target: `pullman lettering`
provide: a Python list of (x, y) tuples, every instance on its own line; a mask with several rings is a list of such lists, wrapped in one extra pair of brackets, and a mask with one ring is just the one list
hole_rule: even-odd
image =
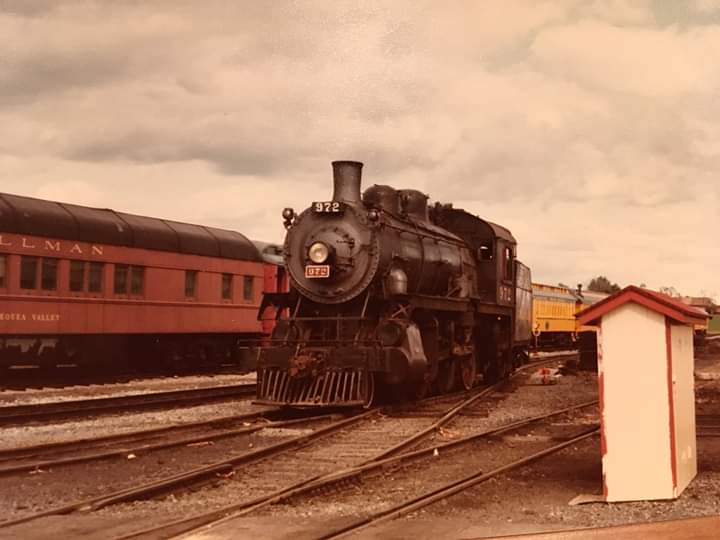
[(104, 251), (104, 246), (94, 245), (84, 245), (73, 242), (65, 242), (58, 240), (39, 240), (26, 237), (17, 237), (0, 235), (0, 247), (19, 247), (25, 250), (38, 251), (46, 251), (58, 253), (66, 252), (71, 254), (86, 255), (95, 255), (102, 256)]

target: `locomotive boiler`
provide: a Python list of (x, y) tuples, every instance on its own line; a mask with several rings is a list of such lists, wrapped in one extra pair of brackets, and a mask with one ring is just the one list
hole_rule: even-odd
[(270, 306), (277, 323), (271, 339), (258, 354), (258, 402), (299, 406), (338, 405), (370, 405), (381, 393), (393, 398), (419, 398), (434, 390), (443, 393), (458, 388), (471, 389), (480, 371), (487, 381), (505, 376), (521, 359), (530, 338), (531, 295), (530, 270), (515, 259), (516, 242), (508, 230), (448, 205), (428, 206), (428, 197), (419, 191), (374, 185), (361, 194), (362, 163), (350, 161), (333, 161), (334, 194), (331, 200), (314, 202), (299, 214), (289, 208), (282, 211), (287, 233), (284, 245), (284, 262), (290, 281), (290, 293), (266, 294), (259, 313), (262, 318)]

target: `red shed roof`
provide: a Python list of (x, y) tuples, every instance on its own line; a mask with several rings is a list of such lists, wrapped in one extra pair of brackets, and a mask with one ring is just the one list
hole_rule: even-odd
[(707, 318), (707, 314), (703, 311), (692, 307), (677, 299), (672, 298), (664, 294), (635, 286), (630, 286), (577, 313), (576, 317), (580, 325), (594, 324), (607, 313), (629, 302), (634, 302), (668, 317), (680, 323), (689, 324), (703, 324)]

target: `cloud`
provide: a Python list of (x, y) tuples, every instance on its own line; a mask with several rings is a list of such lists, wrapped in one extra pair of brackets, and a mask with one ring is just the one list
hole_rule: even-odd
[(670, 284), (691, 293), (715, 280), (699, 253), (713, 242), (719, 188), (713, 176), (720, 163), (720, 105), (717, 101), (720, 28), (699, 4), (682, 13), (650, 1), (614, 0), (478, 2), (370, 1), (245, 3), (180, 0), (176, 2), (5, 2), (0, 10), (0, 33), (5, 39), (0, 76), (0, 190), (238, 229), (252, 237), (280, 241), (284, 232), (277, 214), (285, 205), (303, 209), (311, 200), (330, 197), (332, 159), (365, 160), (365, 186), (380, 183), (426, 190), (434, 200), (449, 201), (511, 228), (521, 243), (520, 252), (539, 280), (577, 282), (605, 272), (613, 281)]
[(589, 18), (602, 20), (617, 25), (631, 25), (648, 24), (654, 22), (655, 18), (652, 7), (652, 0), (593, 0), (585, 4), (579, 5), (576, 14), (580, 18)]
[(688, 11), (702, 14), (706, 14), (720, 11), (720, 3), (716, 0), (689, 0), (686, 2)]
[(571, 78), (600, 91), (627, 93), (648, 98), (671, 98), (687, 94), (704, 93), (718, 85), (720, 74), (716, 69), (708, 69), (720, 60), (720, 27), (705, 27), (681, 31), (676, 28), (659, 29), (633, 28), (622, 28), (592, 20), (584, 20), (573, 24), (547, 29), (538, 35), (531, 47), (532, 59), (540, 68), (556, 75)]

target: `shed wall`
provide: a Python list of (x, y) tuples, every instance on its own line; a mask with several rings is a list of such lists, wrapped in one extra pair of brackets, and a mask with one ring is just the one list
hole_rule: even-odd
[(602, 372), (604, 392), (603, 422), (606, 451), (603, 457), (603, 467), (608, 501), (673, 498), (673, 490), (670, 441), (670, 415), (667, 380), (667, 352), (664, 316), (633, 303), (628, 303), (605, 315), (602, 321)]
[(677, 467), (677, 494), (681, 493), (697, 473), (695, 414), (693, 328), (685, 325), (672, 325), (671, 329), (673, 380), (673, 390), (675, 417), (674, 422), (676, 434), (675, 440)]

